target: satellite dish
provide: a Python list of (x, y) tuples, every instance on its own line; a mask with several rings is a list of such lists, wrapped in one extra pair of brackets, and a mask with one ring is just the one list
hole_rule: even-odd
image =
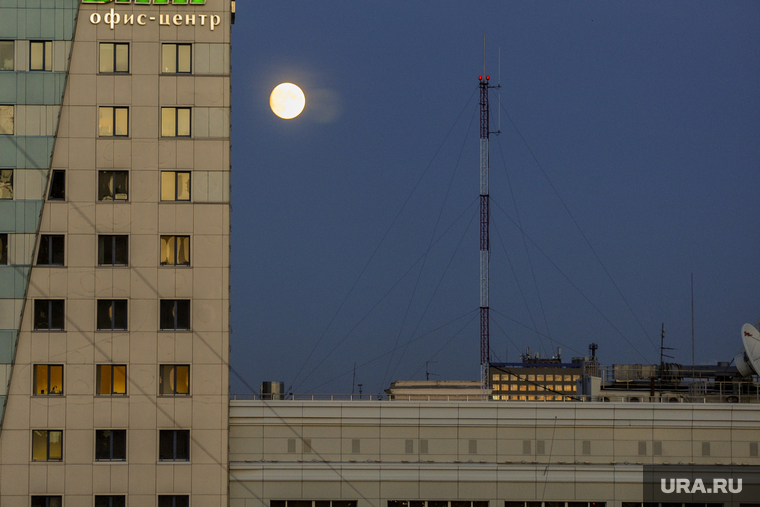
[(736, 365), (741, 375), (747, 377), (756, 374), (760, 375), (760, 331), (750, 324), (745, 324), (742, 329), (742, 335), (743, 349), (734, 359)]

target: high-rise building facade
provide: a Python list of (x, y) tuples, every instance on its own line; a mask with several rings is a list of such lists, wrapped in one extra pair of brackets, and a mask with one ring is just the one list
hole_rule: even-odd
[(0, 0), (0, 426), (0, 504), (21, 507), (97, 506), (219, 507), (227, 504), (229, 313), (230, 29), (234, 8), (233, 0)]

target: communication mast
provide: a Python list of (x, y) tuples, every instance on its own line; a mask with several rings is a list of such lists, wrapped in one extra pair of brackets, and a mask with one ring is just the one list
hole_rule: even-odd
[(489, 286), (490, 239), (489, 234), (490, 211), (489, 192), (489, 110), (488, 87), (489, 76), (482, 74), (479, 78), (480, 96), (480, 348), (481, 382), (484, 389), (488, 388), (489, 382), (488, 374), (490, 350)]

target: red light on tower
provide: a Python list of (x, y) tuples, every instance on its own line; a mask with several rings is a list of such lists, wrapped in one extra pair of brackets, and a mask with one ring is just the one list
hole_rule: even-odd
[(482, 80), (482, 75), (481, 75), (477, 78), (480, 80)]
[(486, 80), (490, 80), (490, 76), (486, 76)]

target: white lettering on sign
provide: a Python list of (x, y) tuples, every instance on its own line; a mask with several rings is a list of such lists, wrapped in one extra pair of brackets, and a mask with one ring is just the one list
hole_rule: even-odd
[[(136, 16), (133, 14), (128, 14), (121, 15), (112, 8), (102, 16), (96, 12), (92, 13), (89, 18), (91, 23), (96, 25), (103, 22), (113, 30), (118, 24), (129, 25), (134, 25), (136, 18), (137, 25), (144, 26), (148, 23), (146, 20), (155, 21), (156, 17), (153, 16), (149, 17), (145, 14), (140, 14)], [(158, 20), (160, 25), (167, 26), (182, 26), (183, 24), (187, 26), (196, 26), (196, 15), (168, 14), (160, 14)], [(197, 16), (200, 20), (200, 26), (206, 26), (206, 19), (209, 18), (209, 27), (212, 32), (221, 24), (221, 15), (208, 15), (202, 14)]]

